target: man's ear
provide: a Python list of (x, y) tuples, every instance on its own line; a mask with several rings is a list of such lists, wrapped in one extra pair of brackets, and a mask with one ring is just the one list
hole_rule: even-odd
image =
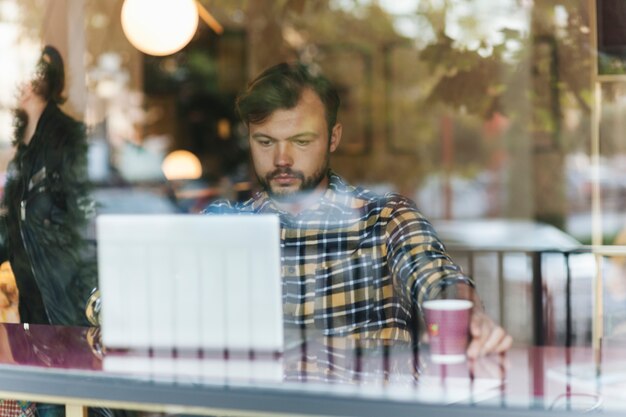
[(336, 123), (333, 128), (331, 132), (329, 147), (330, 152), (334, 152), (337, 148), (338, 147), (341, 140), (342, 132), (342, 126), (340, 123)]

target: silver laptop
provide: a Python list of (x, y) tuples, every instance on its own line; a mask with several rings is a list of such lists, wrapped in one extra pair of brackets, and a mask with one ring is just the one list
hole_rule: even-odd
[(102, 324), (103, 342), (108, 348), (135, 349), (165, 349), (247, 352), (283, 352), (283, 329), (281, 292), (279, 224), (278, 217), (273, 215), (171, 215), (101, 215), (97, 219), (99, 285), (102, 299)]

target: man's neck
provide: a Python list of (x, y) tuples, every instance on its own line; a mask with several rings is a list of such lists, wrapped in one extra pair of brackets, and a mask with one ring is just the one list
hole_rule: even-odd
[(318, 201), (321, 196), (320, 194), (315, 193), (315, 198), (310, 195), (305, 198), (301, 198), (294, 202), (284, 202), (273, 200), (277, 207), (282, 211), (295, 215), (299, 214), (307, 209), (311, 207)]
[(272, 199), (276, 206), (281, 210), (291, 214), (296, 215), (314, 206), (322, 198), (328, 187), (329, 183), (328, 178), (325, 178), (314, 190), (307, 192), (300, 193), (292, 199), (280, 201), (281, 200)]

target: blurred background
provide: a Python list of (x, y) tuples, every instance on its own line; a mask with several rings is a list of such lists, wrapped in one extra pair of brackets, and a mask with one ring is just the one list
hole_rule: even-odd
[[(438, 225), (444, 242), (455, 246), (521, 247), (517, 250), (574, 247), (581, 244), (612, 244), (626, 222), (626, 141), (624, 137), (626, 118), (626, 1), (610, 0), (198, 0), (201, 17), (189, 43), (176, 52), (162, 56), (146, 55), (128, 41), (120, 18), (124, 0), (0, 0), (0, 174), (12, 156), (12, 111), (19, 82), (27, 78), (42, 44), (53, 44), (65, 54), (69, 83), (66, 111), (88, 124), (90, 140), (89, 170), (100, 212), (151, 213), (200, 211), (215, 198), (246, 199), (255, 188), (247, 152), (247, 133), (234, 112), (234, 98), (263, 68), (285, 60), (300, 60), (325, 73), (339, 88), (343, 100), (338, 119), (344, 124), (344, 140), (330, 164), (349, 181), (380, 192), (397, 191), (415, 200), (421, 211)], [(594, 266), (592, 258), (576, 272), (588, 277), (580, 287), (581, 293), (590, 291)], [(144, 1), (143, 17), (149, 17), (155, 2)], [(522, 266), (527, 269), (533, 267), (527, 259)]]
[[(234, 112), (234, 98), (252, 77), (266, 67), (284, 60), (301, 60), (324, 71), (339, 86), (343, 100), (340, 117), (344, 125), (344, 140), (332, 166), (350, 181), (381, 191), (398, 191), (414, 199), (429, 218), (508, 218), (536, 220), (553, 225), (585, 243), (592, 241), (593, 137), (599, 135), (599, 173), (603, 241), (607, 244), (626, 223), (622, 214), (626, 199), (626, 142), (622, 138), (625, 104), (620, 69), (618, 38), (624, 33), (614, 12), (625, 12), (621, 1), (491, 0), (257, 0), (199, 1), (224, 31), (218, 33), (201, 19), (191, 41), (180, 51), (160, 57), (143, 54), (126, 39), (120, 17), (123, 0), (0, 0), (0, 172), (11, 155), (11, 114), (18, 82), (28, 76), (41, 43), (55, 44), (66, 56), (70, 81), (66, 109), (89, 124), (91, 145), (90, 174), (109, 199), (123, 198), (121, 188), (131, 187), (141, 195), (162, 192), (164, 157), (176, 150), (189, 151), (202, 169), (191, 173), (194, 181), (179, 179), (170, 184), (177, 210), (197, 211), (218, 194), (237, 198), (251, 187), (245, 133)], [(616, 20), (603, 39), (613, 54), (596, 54), (594, 35), (604, 29), (591, 20), (602, 5), (614, 8), (603, 18)], [(127, 210), (167, 210), (152, 200), (147, 206)], [(619, 74), (605, 81), (595, 67), (599, 59), (602, 72)], [(596, 109), (601, 122), (596, 127), (593, 120)], [(152, 7), (145, 1), (145, 17)]]

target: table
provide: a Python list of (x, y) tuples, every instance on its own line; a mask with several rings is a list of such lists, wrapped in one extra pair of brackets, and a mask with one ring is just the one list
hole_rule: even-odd
[[(398, 416), (433, 415), (441, 416), (566, 415), (571, 410), (599, 408), (617, 415), (626, 408), (626, 401), (621, 397), (626, 387), (626, 350), (619, 347), (608, 347), (602, 351), (601, 375), (596, 379), (592, 350), (587, 348), (539, 347), (516, 347), (504, 356), (485, 359), (472, 364), (443, 365), (431, 363), (426, 350), (416, 351), (410, 346), (377, 342), (365, 343), (343, 338), (306, 337), (306, 343), (292, 343), (282, 356), (260, 357), (253, 355), (219, 357), (198, 351), (196, 357), (185, 351), (168, 356), (152, 351), (142, 358), (133, 352), (111, 352), (103, 356), (98, 336), (99, 329), (91, 328), (2, 324), (0, 328), (0, 398), (65, 404), (68, 416), (85, 416), (86, 406), (95, 406), (175, 413), (215, 415)], [(128, 357), (128, 368), (120, 373), (107, 370), (107, 357)], [(139, 362), (156, 364), (147, 372), (139, 372), (133, 364), (139, 358)], [(270, 372), (252, 372), (242, 379), (241, 372), (246, 361), (250, 370)], [(214, 367), (206, 364), (225, 364), (222, 375), (217, 374)], [(163, 361), (175, 365), (169, 368), (158, 365)], [(272, 371), (277, 366), (281, 371), (278, 375)], [(177, 368), (178, 360), (185, 365)]]

